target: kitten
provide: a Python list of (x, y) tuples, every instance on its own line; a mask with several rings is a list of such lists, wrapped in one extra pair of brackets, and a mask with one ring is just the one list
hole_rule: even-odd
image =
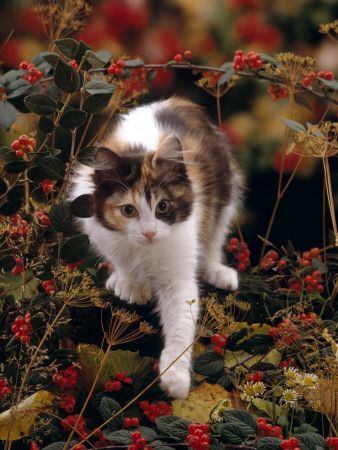
[[(105, 286), (126, 302), (142, 305), (155, 298), (164, 336), (164, 347), (160, 359), (160, 372), (165, 369), (193, 342), (198, 315), (198, 301), (190, 305), (186, 302), (198, 298), (198, 278), (221, 289), (235, 290), (238, 286), (237, 271), (222, 264), (222, 246), (235, 215), (242, 191), (242, 180), (223, 133), (209, 121), (202, 108), (184, 99), (175, 97), (136, 108), (121, 117), (116, 127), (97, 148), (93, 168), (79, 167), (73, 178), (71, 199), (86, 193), (94, 194), (94, 217), (79, 220), (82, 230), (89, 235), (92, 246), (102, 258), (112, 264), (113, 270)], [(189, 393), (191, 348), (161, 377), (161, 386), (172, 397), (185, 398)]]

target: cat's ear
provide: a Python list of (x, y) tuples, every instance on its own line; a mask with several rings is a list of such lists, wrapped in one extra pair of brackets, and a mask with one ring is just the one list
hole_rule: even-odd
[(181, 143), (176, 135), (169, 135), (164, 138), (160, 144), (160, 145), (154, 156), (153, 161), (156, 163), (160, 163), (163, 161), (171, 161), (179, 163), (183, 163), (183, 156)]
[(129, 175), (131, 171), (131, 169), (124, 158), (122, 158), (117, 154), (111, 150), (105, 147), (98, 147), (94, 159), (94, 165), (95, 171), (94, 180), (95, 184), (104, 187), (103, 183), (106, 184), (105, 181), (111, 182), (113, 179), (117, 179), (125, 177)]

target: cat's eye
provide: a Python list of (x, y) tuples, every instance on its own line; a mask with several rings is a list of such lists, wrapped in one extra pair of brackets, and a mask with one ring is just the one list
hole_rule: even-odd
[(170, 208), (170, 202), (167, 200), (163, 200), (159, 202), (156, 207), (156, 212), (163, 214), (164, 213), (168, 212)]
[(137, 212), (136, 208), (132, 205), (124, 205), (121, 207), (121, 211), (124, 216), (129, 218), (134, 217), (137, 213)]

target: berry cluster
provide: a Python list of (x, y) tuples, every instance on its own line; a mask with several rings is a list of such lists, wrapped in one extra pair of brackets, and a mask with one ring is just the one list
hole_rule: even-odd
[(124, 420), (124, 428), (136, 428), (140, 426), (139, 419), (136, 417), (128, 418), (130, 417), (125, 417)]
[(219, 353), (222, 353), (222, 348), (225, 347), (228, 337), (228, 335), (226, 334), (221, 335), (217, 333), (216, 333), (212, 336), (211, 337), (211, 343), (214, 345), (213, 350)]
[(26, 220), (23, 220), (19, 214), (14, 214), (16, 215), (11, 216), (10, 220), (11, 222), (14, 226), (11, 227), (10, 232), (11, 237), (19, 237), (23, 236), (27, 234), (29, 230), (28, 228), (28, 224)]
[(103, 434), (102, 430), (100, 429), (96, 429), (94, 433), (94, 436), (100, 438), (95, 442), (94, 443), (94, 447), (97, 448), (105, 447), (108, 445), (113, 445), (113, 443), (106, 438)]
[(318, 258), (316, 259), (321, 260), (320, 251), (321, 250), (317, 247), (313, 248), (311, 248), (310, 251), (306, 251), (302, 253), (301, 259), (300, 262), (301, 266), (306, 267), (311, 266), (313, 257), (314, 258)]
[(271, 99), (276, 102), (281, 101), (279, 100), (284, 99), (288, 98), (288, 92), (281, 87), (279, 86), (274, 85), (270, 85), (268, 90), (267, 92), (271, 95)]
[(277, 325), (277, 327), (270, 328), (269, 333), (268, 331), (269, 336), (276, 339), (274, 344), (279, 345), (283, 344), (290, 345), (300, 340), (300, 336), (298, 332), (298, 327), (289, 319), (287, 318), (282, 320), (282, 322)]
[(249, 251), (248, 246), (245, 242), (241, 242), (236, 238), (231, 238), (230, 243), (226, 246), (226, 250), (234, 254), (234, 257), (238, 262), (237, 270), (242, 271), (246, 270), (247, 266), (250, 265), (250, 249)]
[(5, 396), (11, 393), (11, 387), (10, 387), (8, 382), (7, 379), (3, 378), (0, 378), (0, 397), (1, 401), (3, 401)]
[(187, 441), (190, 447), (194, 449), (204, 450), (208, 450), (210, 447), (209, 443), (210, 441), (210, 437), (207, 433), (209, 429), (208, 425), (203, 423), (197, 424), (191, 423), (188, 428), (189, 435), (187, 437)]
[(22, 344), (30, 342), (30, 338), (29, 334), (32, 328), (32, 326), (30, 322), (31, 320), (31, 315), (29, 312), (24, 316), (26, 317), (21, 316), (17, 316), (14, 323), (11, 328), (11, 332), (15, 333), (15, 339), (19, 340)]
[(244, 55), (242, 50), (237, 50), (233, 59), (233, 68), (237, 71), (244, 71), (246, 68), (259, 70), (262, 65), (262, 62), (259, 54), (252, 51), (250, 51), (247, 55), (247, 56)]
[(132, 379), (126, 376), (125, 372), (117, 372), (115, 376), (115, 380), (113, 381), (107, 381), (105, 384), (104, 391), (108, 392), (117, 391), (121, 390), (122, 386), (122, 383), (125, 383), (132, 384)]
[(293, 437), (291, 437), (291, 438), (283, 440), (280, 444), (281, 449), (286, 450), (290, 449), (295, 450), (300, 450), (300, 448), (298, 446), (299, 442), (297, 438)]
[(286, 261), (282, 259), (279, 259), (279, 257), (278, 253), (274, 250), (270, 250), (264, 257), (260, 264), (260, 268), (266, 271), (277, 265), (278, 268), (283, 270), (287, 265)]
[(77, 380), (77, 372), (74, 365), (71, 366), (64, 370), (60, 370), (59, 372), (54, 373), (52, 377), (52, 381), (59, 385), (59, 386), (62, 391), (75, 385)]
[(123, 70), (126, 65), (126, 61), (122, 59), (120, 59), (115, 62), (117, 63), (112, 63), (108, 68), (108, 74), (118, 76), (116, 77), (120, 77), (123, 75), (124, 71), (125, 70)]
[(334, 450), (338, 450), (338, 437), (327, 437), (325, 440), (325, 445), (330, 448)]
[(183, 55), (181, 54), (176, 54), (173, 59), (174, 59), (175, 62), (178, 63), (182, 62), (184, 59), (188, 59), (191, 58), (192, 54), (193, 53), (189, 50), (186, 50)]
[(143, 415), (148, 418), (151, 422), (155, 423), (157, 417), (163, 416), (166, 415), (171, 415), (172, 411), (172, 406), (167, 404), (165, 401), (160, 401), (156, 404), (151, 403), (150, 405), (148, 401), (142, 401), (139, 405), (140, 409), (143, 411)]
[(42, 287), (48, 295), (49, 294), (53, 294), (55, 291), (55, 280), (53, 279), (49, 280), (47, 280), (42, 283)]
[(44, 179), (40, 184), (42, 188), (43, 192), (47, 194), (51, 192), (53, 188), (53, 183), (55, 183), (51, 180)]
[(75, 268), (80, 267), (84, 261), (84, 259), (79, 260), (78, 262), (74, 263), (66, 263), (65, 265), (70, 272), (73, 272)]
[(300, 314), (299, 319), (306, 322), (306, 323), (311, 324), (317, 320), (318, 318), (317, 314), (313, 312), (310, 312), (306, 314), (304, 313)]
[[(75, 415), (67, 415), (67, 417), (63, 419), (62, 418), (61, 424), (62, 428), (66, 431), (70, 431), (72, 427), (74, 427), (75, 424), (79, 417), (76, 413)], [(77, 426), (77, 430), (83, 437), (83, 433), (85, 433), (86, 424), (85, 420), (81, 417)]]
[(329, 81), (332, 81), (334, 77), (332, 72), (330, 72), (320, 71), (316, 73), (314, 72), (309, 73), (306, 77), (304, 77), (302, 81), (304, 85), (308, 87), (308, 86), (312, 85), (314, 81), (318, 78), (322, 78)]
[(61, 397), (61, 401), (58, 405), (66, 411), (64, 412), (71, 413), (74, 411), (75, 399), (75, 398), (66, 393), (62, 393), (60, 397)]
[(36, 211), (34, 215), (36, 216), (43, 226), (42, 228), (45, 230), (46, 230), (48, 226), (51, 226), (51, 223), (49, 218), (44, 212), (40, 211)]
[(249, 376), (248, 379), (249, 382), (259, 382), (263, 380), (264, 376), (262, 372), (258, 371), (257, 370), (254, 374)]
[(27, 72), (27, 74), (23, 75), (22, 78), (28, 81), (32, 85), (41, 78), (43, 74), (42, 73), (41, 71), (37, 69), (35, 65), (30, 63), (30, 64), (26, 61), (22, 61), (19, 66), (20, 69), (28, 71)]
[(140, 431), (136, 431), (132, 433), (131, 432), (131, 437), (134, 441), (134, 443), (130, 444), (128, 448), (128, 450), (148, 449), (150, 448), (145, 446), (147, 443), (145, 438), (143, 438)]
[(14, 276), (17, 276), (24, 271), (24, 268), (23, 259), (19, 257), (15, 259), (15, 266), (11, 271)]
[(68, 60), (68, 65), (72, 66), (74, 68), (77, 70), (78, 70), (78, 65), (76, 61), (77, 60), (70, 60), (69, 62)]
[(263, 417), (258, 417), (256, 421), (257, 426), (258, 430), (258, 436), (261, 437), (267, 436), (272, 437), (283, 439), (282, 431), (281, 427), (277, 426), (273, 427), (271, 423), (267, 423), (267, 419)]
[(22, 155), (31, 153), (36, 145), (36, 140), (25, 135), (21, 135), (18, 140), (14, 140), (11, 145), (11, 148), (16, 152), (16, 156), (19, 157), (24, 156)]
[(303, 279), (306, 287), (306, 291), (309, 293), (314, 292), (323, 293), (324, 289), (323, 285), (319, 283), (320, 280), (322, 276), (321, 274), (318, 270), (314, 270), (310, 276), (310, 274), (306, 275)]

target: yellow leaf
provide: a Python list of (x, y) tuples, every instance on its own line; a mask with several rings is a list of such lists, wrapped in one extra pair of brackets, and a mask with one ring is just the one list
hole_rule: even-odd
[(252, 400), (252, 403), (260, 410), (262, 410), (267, 413), (267, 415), (271, 418), (278, 416), (278, 418), (281, 414), (281, 411), (279, 406), (275, 404), (275, 410), (273, 407), (273, 403), (269, 401), (257, 398), (256, 398)]
[[(114, 378), (116, 372), (125, 372), (127, 376), (136, 373), (143, 375), (151, 371), (155, 361), (153, 358), (147, 357), (140, 357), (138, 352), (119, 350), (114, 351), (110, 350), (106, 361), (100, 375), (94, 392), (100, 392), (103, 390), (105, 382)], [(79, 373), (79, 377), (84, 386), (89, 390), (92, 385), (103, 360), (104, 354), (103, 350), (94, 345), (84, 344), (78, 344), (77, 349), (79, 356), (78, 361), (81, 367)]]
[(202, 384), (190, 391), (189, 397), (185, 400), (177, 399), (172, 402), (173, 414), (196, 423), (205, 423), (210, 421), (210, 414), (211, 412), (221, 400), (229, 399), (228, 392), (218, 384), (210, 384), (204, 381)]
[(238, 351), (234, 352), (227, 350), (225, 356), (225, 366), (226, 368), (245, 361), (245, 366), (250, 368), (259, 361), (260, 361), (272, 364), (276, 366), (280, 365), (281, 357), (281, 353), (274, 349), (273, 349), (261, 360), (262, 356), (260, 355), (254, 356), (246, 361), (246, 360), (250, 355), (243, 350)]
[[(39, 413), (53, 410), (52, 403), (54, 397), (49, 391), (39, 391), (20, 402), (17, 409), (13, 423), (12, 440), (18, 439), (24, 436), (29, 436), (31, 427)], [(0, 440), (6, 440), (7, 438), (9, 428), (11, 421), (11, 411), (10, 409), (0, 413)]]

